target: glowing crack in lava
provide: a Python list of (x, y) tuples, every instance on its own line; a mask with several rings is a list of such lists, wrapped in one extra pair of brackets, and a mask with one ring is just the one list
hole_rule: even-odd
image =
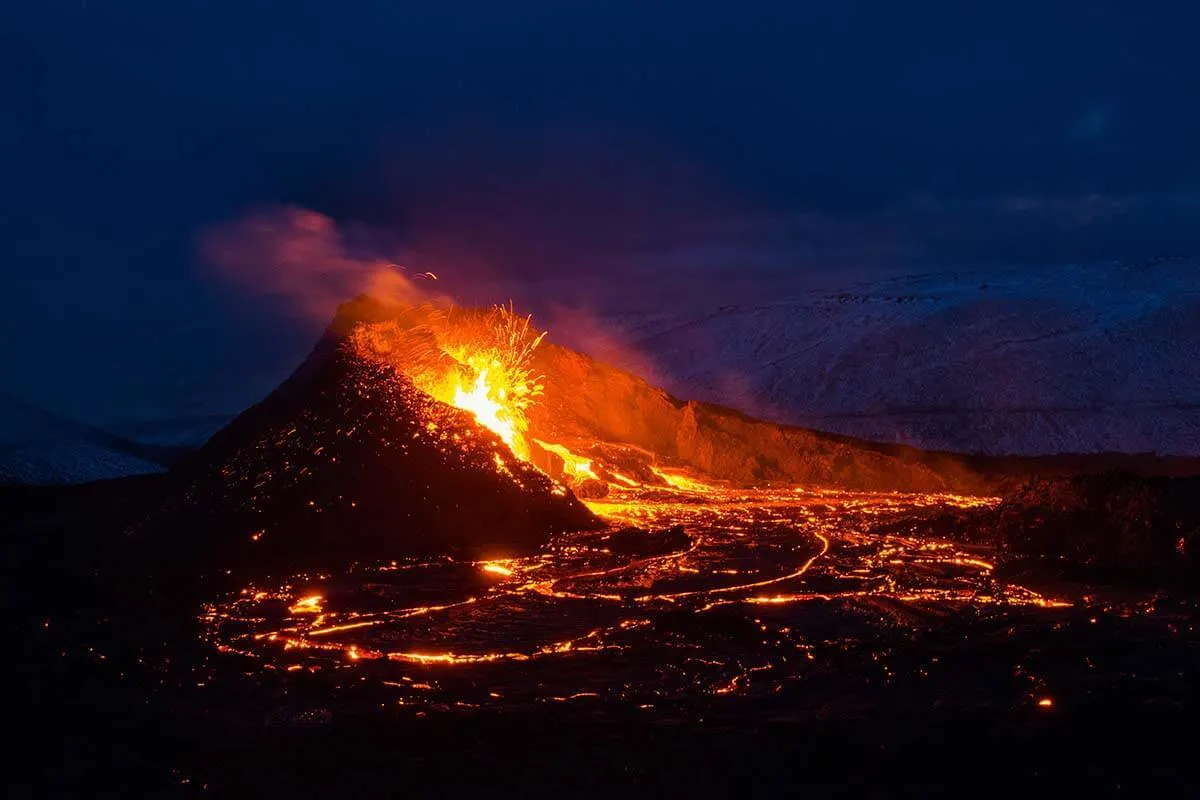
[[(354, 692), (372, 684), (401, 705), (422, 711), (592, 700), (663, 710), (702, 698), (758, 698), (813, 681), (841, 680), (856, 670), (898, 674), (914, 636), (943, 628), (1057, 624), (1070, 605), (996, 576), (987, 549), (897, 531), (896, 523), (947, 510), (991, 505), (995, 500), (948, 495), (696, 487), (623, 488), (592, 508), (614, 523), (614, 530), (560, 534), (539, 555), (477, 562), (438, 558), (360, 565), (338, 576), (298, 576), (277, 585), (248, 587), (207, 607), (201, 619), (208, 642), (273, 674), (325, 675), (331, 692)], [(643, 531), (621, 537), (615, 529), (634, 523)], [(1045, 692), (1045, 685), (1019, 685), (1021, 692)]]

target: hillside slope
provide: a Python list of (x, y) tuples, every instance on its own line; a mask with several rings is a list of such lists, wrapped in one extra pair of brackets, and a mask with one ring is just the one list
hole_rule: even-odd
[(1069, 452), (1147, 452), (1200, 455), (1200, 261), (1166, 260), (1157, 263), (921, 275), (863, 284), (838, 291), (811, 292), (773, 300), (671, 314), (658, 309), (601, 318), (596, 324), (612, 331), (613, 348), (592, 353), (606, 362), (629, 366), (643, 358), (653, 363), (659, 382), (676, 395), (720, 403), (766, 419), (880, 441), (964, 452), (1038, 454)]

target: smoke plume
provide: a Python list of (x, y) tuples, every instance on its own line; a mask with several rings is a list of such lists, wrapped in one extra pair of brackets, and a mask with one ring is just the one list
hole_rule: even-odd
[(383, 255), (367, 241), (357, 241), (326, 215), (296, 207), (278, 207), (263, 210), (243, 219), (218, 226), (206, 232), (201, 241), (202, 261), (217, 277), (252, 298), (270, 298), (286, 305), (290, 311), (318, 320), (328, 320), (338, 304), (363, 293), (399, 305), (441, 300), (433, 273), (413, 273)]

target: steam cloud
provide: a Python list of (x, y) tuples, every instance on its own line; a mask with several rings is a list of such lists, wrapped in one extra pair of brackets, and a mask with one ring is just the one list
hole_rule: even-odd
[(355, 245), (330, 217), (298, 207), (277, 207), (258, 212), (244, 219), (218, 226), (205, 233), (201, 240), (202, 261), (222, 280), (251, 296), (279, 298), (295, 311), (318, 320), (327, 320), (339, 303), (364, 293), (398, 305), (442, 300), (431, 284), (368, 248)]

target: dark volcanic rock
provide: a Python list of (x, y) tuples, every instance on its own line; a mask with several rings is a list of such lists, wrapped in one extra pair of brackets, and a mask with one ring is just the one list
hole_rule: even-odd
[(626, 527), (605, 535), (598, 540), (599, 545), (613, 554), (639, 556), (658, 555), (685, 550), (691, 545), (691, 539), (685, 532), (682, 526), (674, 526), (663, 530), (650, 531), (634, 527)]
[(133, 531), (137, 539), (158, 546), (174, 561), (193, 559), (210, 566), (257, 571), (313, 567), (332, 568), (348, 562), (444, 552), (464, 552), (485, 556), (511, 555), (537, 549), (553, 531), (597, 527), (597, 519), (569, 493), (514, 456), (494, 434), (478, 425), (469, 414), (434, 400), (393, 368), (359, 357), (347, 341), (331, 333), (287, 382), (220, 432), (177, 472), (177, 495)]
[(1142, 477), (1130, 473), (1112, 472), (1032, 479), (1008, 493), (999, 505), (967, 508), (931, 507), (925, 512), (880, 521), (869, 526), (872, 533), (942, 538), (992, 547), (1005, 574), (1023, 579), (1067, 579), (1089, 583), (1177, 583), (1200, 579), (1200, 477)]
[(1173, 577), (1200, 578), (1200, 478), (1144, 478), (1116, 472), (1032, 481), (1001, 503), (989, 525), (1005, 555), (1011, 559), (1031, 556), (1056, 558), (1097, 569), (1111, 576), (1156, 580)]

